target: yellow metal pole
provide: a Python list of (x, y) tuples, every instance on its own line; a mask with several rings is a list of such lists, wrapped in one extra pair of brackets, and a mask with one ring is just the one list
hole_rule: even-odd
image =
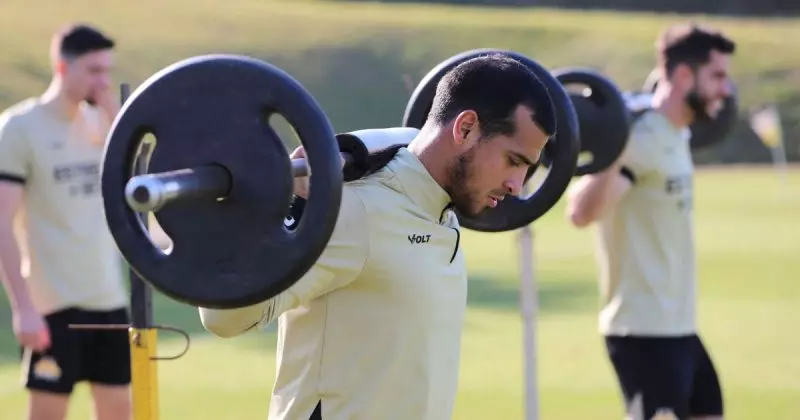
[(131, 328), (129, 333), (131, 348), (132, 388), (133, 420), (159, 420), (158, 382), (156, 354), (157, 346), (157, 328), (147, 328), (143, 329)]
[[(131, 289), (130, 304), (132, 323), (129, 333), (131, 356), (131, 365), (133, 420), (158, 420), (159, 416), (157, 363), (156, 359), (157, 341), (157, 329), (153, 328), (152, 317), (152, 292), (150, 288), (133, 270), (129, 270)], [(147, 159), (149, 155), (149, 145), (144, 145), (136, 164), (136, 172), (140, 174), (147, 171)], [(130, 86), (123, 83), (120, 87), (121, 99), (121, 104), (125, 105), (130, 95)], [(146, 228), (148, 223), (146, 215), (141, 215), (142, 222)]]

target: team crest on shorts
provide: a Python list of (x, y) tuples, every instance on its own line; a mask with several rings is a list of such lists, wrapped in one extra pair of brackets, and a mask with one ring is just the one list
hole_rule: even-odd
[(35, 363), (33, 367), (33, 373), (36, 378), (52, 381), (58, 380), (61, 376), (61, 370), (57, 363), (53, 358), (45, 356)]

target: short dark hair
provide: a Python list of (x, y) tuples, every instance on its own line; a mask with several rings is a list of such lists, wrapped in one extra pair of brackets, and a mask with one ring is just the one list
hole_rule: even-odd
[(461, 63), (448, 72), (439, 82), (431, 109), (428, 115), (428, 120), (439, 125), (447, 124), (465, 110), (473, 110), (477, 113), (480, 123), (482, 136), (486, 137), (500, 134), (505, 135), (513, 135), (517, 128), (512, 115), (519, 105), (524, 105), (534, 111), (533, 120), (548, 135), (552, 135), (555, 131), (554, 107), (546, 87), (541, 81), (528, 67), (509, 55), (500, 53), (488, 53)]
[(91, 52), (115, 48), (115, 41), (96, 29), (87, 25), (80, 24), (69, 26), (58, 32), (54, 38), (54, 47), (59, 56), (66, 59), (74, 59)]
[(735, 43), (721, 32), (710, 28), (700, 26), (693, 23), (673, 25), (661, 34), (656, 43), (659, 65), (668, 77), (671, 76), (676, 67), (681, 64), (685, 64), (695, 69), (709, 62), (712, 50), (725, 54), (734, 54), (736, 47)]

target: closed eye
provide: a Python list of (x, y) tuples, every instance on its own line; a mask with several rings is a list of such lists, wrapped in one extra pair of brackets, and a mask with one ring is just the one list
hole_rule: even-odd
[(531, 167), (536, 165), (532, 160), (525, 156), (521, 154), (514, 152), (510, 152), (508, 159), (510, 165), (515, 167), (526, 166)]
[(509, 156), (508, 161), (509, 165), (513, 167), (519, 167), (524, 165), (524, 163), (518, 159), (517, 159), (513, 157)]

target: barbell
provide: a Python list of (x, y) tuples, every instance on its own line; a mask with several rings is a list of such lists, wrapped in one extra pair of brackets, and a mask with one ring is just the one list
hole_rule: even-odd
[[(125, 189), (125, 197), (128, 205), (134, 210), (140, 212), (158, 211), (165, 205), (172, 202), (208, 198), (221, 200), (227, 197), (232, 181), (230, 173), (220, 165), (206, 165), (196, 168), (182, 169), (159, 173), (138, 175), (131, 178), (127, 183)], [(380, 136), (373, 130), (361, 130), (356, 132), (335, 134), (340, 156), (344, 163), (342, 170), (344, 182), (359, 179), (372, 169), (372, 156), (391, 147), (406, 145), (415, 137), (419, 130), (406, 128), (389, 128), (380, 130)], [(296, 158), (290, 160), (292, 177), (302, 177), (309, 176), (308, 161), (304, 158)]]
[[(630, 133), (630, 126), (641, 113), (651, 107), (652, 99), (659, 76), (655, 71), (649, 75), (642, 92), (621, 92), (611, 80), (596, 70), (582, 67), (569, 67), (555, 70), (550, 74), (567, 90), (569, 101), (577, 118), (580, 147), (579, 159), (574, 172), (574, 176), (597, 173), (606, 169), (618, 159), (625, 149)], [(405, 126), (420, 127), (424, 124), (431, 106), (437, 83), (449, 69), (461, 62), (490, 50), (479, 49), (457, 55), (447, 60), (429, 72), (414, 91), (406, 107), (403, 122)], [(734, 85), (734, 93), (724, 101), (722, 110), (715, 119), (702, 119), (696, 121), (690, 126), (692, 150), (720, 143), (725, 139), (735, 123), (738, 110)], [(547, 148), (541, 159), (542, 165), (549, 168), (551, 161)], [(471, 227), (475, 222), (469, 221)]]
[[(580, 131), (581, 153), (575, 176), (597, 173), (607, 168), (618, 159), (625, 148), (630, 134), (630, 126), (640, 115), (652, 107), (652, 101), (658, 80), (658, 73), (654, 70), (648, 77), (641, 92), (621, 92), (614, 83), (598, 72), (591, 69), (574, 67), (554, 71), (553, 75), (567, 87), (571, 87), (569, 95), (577, 114)], [(721, 143), (725, 140), (735, 124), (738, 112), (738, 101), (735, 83), (731, 93), (724, 101), (721, 109), (715, 118), (696, 119), (690, 126), (691, 135), (690, 144), (691, 149), (695, 150)], [(588, 159), (580, 164), (582, 158)]]
[[(574, 167), (573, 176), (599, 172), (611, 165), (624, 148), (629, 132), (629, 115), (623, 95), (613, 82), (595, 70), (577, 67), (554, 70), (547, 79), (559, 83), (547, 84), (551, 97), (560, 99), (556, 107), (556, 117), (558, 121), (568, 121), (577, 127), (579, 150), (586, 159)], [(444, 61), (425, 75), (412, 94), (406, 107), (403, 119), (403, 126), (420, 128), (424, 125), (431, 107), (438, 83), (450, 69), (467, 60), (485, 54), (497, 51), (492, 49), (475, 49), (454, 56)], [(564, 163), (554, 161), (552, 157), (558, 155), (556, 148), (562, 147), (565, 140), (560, 138), (566, 133), (557, 131), (555, 137), (547, 144), (540, 162), (548, 168), (552, 165), (559, 166)], [(530, 60), (523, 55), (512, 51), (502, 51), (525, 63)], [(477, 220), (468, 222), (480, 226), (485, 223), (491, 224), (487, 214)], [(536, 63), (526, 63), (539, 74), (547, 71)], [(512, 206), (515, 201), (506, 199), (500, 205)], [(549, 186), (546, 181), (538, 191), (545, 191)], [(560, 188), (560, 181), (552, 180)], [(547, 210), (538, 206), (540, 210)]]
[[(101, 172), (101, 184), (106, 221), (120, 252), (133, 271), (156, 290), (177, 301), (196, 306), (220, 309), (243, 307), (267, 300), (290, 287), (312, 267), (330, 240), (339, 212), (343, 182), (360, 177), (375, 165), (369, 158), (389, 145), (370, 143), (369, 129), (337, 135), (318, 103), (298, 81), (272, 64), (247, 56), (216, 54), (189, 58), (165, 67), (135, 89), (114, 120), (106, 144)], [(530, 197), (509, 200), (473, 219), (458, 216), (466, 228), (495, 232), (511, 230), (534, 221), (554, 205), (566, 189), (575, 170), (579, 146), (577, 118), (565, 90), (541, 65), (519, 54), (509, 53), (529, 67), (546, 84), (558, 113), (557, 134), (546, 150), (551, 166), (543, 185)], [(307, 157), (291, 160), (283, 143), (269, 124), (269, 117), (278, 113), (295, 129)], [(300, 221), (289, 228), (284, 224), (292, 199), (292, 178), (310, 174), (312, 181)], [(154, 245), (137, 212), (151, 211), (173, 244), (165, 251)], [(134, 174), (134, 163), (145, 135), (153, 134), (155, 141), (146, 174)], [(406, 145), (417, 135), (416, 127), (387, 128), (398, 137), (388, 137), (395, 147)]]

